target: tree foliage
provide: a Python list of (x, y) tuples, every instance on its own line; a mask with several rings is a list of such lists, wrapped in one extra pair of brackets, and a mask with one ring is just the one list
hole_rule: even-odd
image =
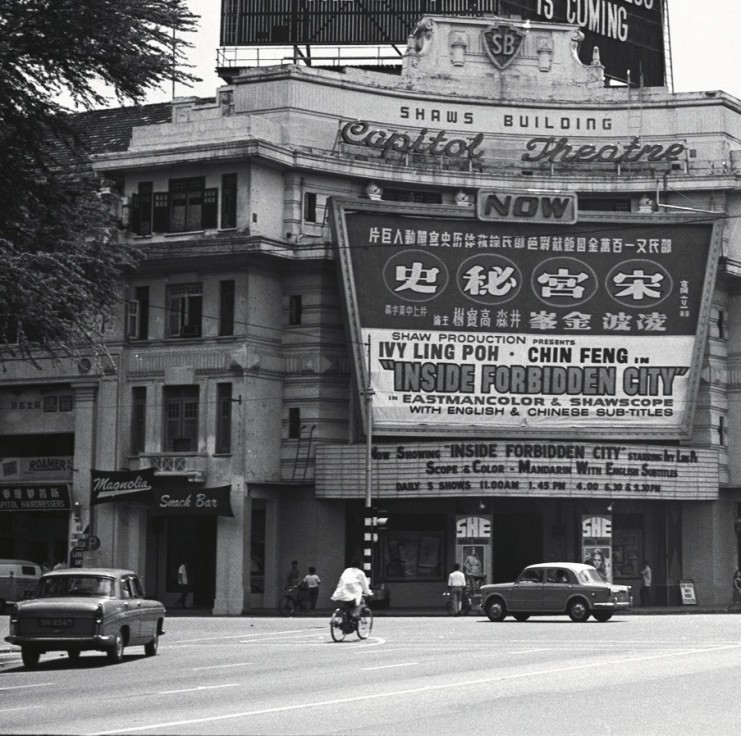
[(126, 269), (135, 265), (137, 253), (118, 236), (105, 203), (96, 196), (96, 185), (87, 162), (89, 153), (75, 128), (75, 118), (59, 101), (63, 95), (85, 110), (105, 105), (104, 88), (111, 89), (120, 102), (141, 103), (147, 94), (169, 79), (185, 84), (195, 81), (183, 59), (189, 44), (182, 35), (195, 29), (196, 17), (188, 11), (186, 0), (0, 0), (0, 264), (0, 361), (14, 355), (32, 361), (39, 348), (54, 356), (102, 347), (101, 325), (117, 303), (117, 292)]

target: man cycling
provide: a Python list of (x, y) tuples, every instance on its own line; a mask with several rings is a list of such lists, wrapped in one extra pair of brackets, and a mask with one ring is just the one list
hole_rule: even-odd
[(353, 559), (349, 566), (344, 570), (339, 579), (335, 591), (331, 597), (331, 600), (343, 603), (346, 612), (352, 618), (358, 618), (363, 597), (373, 597), (369, 586), (369, 582), (364, 572), (360, 567), (359, 559)]

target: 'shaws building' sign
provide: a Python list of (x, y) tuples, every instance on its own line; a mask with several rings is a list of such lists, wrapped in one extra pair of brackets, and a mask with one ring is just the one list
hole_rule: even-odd
[(534, 195), (484, 189), (479, 198), (478, 214), (450, 206), (395, 205), (357, 200), (335, 200), (333, 224), (360, 387), (373, 389), (372, 407), (374, 427), (381, 432), (424, 434), (459, 433), (508, 433), (582, 437), (686, 438), (689, 433), (718, 254), (714, 221), (675, 216), (593, 215), (571, 222), (569, 194)]

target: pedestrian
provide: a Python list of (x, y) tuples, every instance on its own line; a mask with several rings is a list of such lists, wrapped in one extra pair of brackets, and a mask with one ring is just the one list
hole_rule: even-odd
[(737, 568), (732, 579), (732, 601), (729, 606), (728, 611), (741, 608), (741, 569)]
[(186, 608), (189, 581), (187, 567), (185, 561), (182, 561), (178, 568), (177, 577), (178, 588), (180, 592), (180, 596), (175, 604), (175, 608)]
[(287, 574), (286, 579), (286, 588), (291, 588), (299, 585), (301, 579), (300, 572), (298, 566), (298, 561), (294, 560), (291, 562), (291, 566)]
[(641, 605), (645, 607), (651, 606), (651, 595), (652, 575), (652, 571), (647, 560), (644, 559), (641, 566), (640, 571), (642, 582), (640, 589), (640, 597)]
[(320, 578), (316, 573), (316, 568), (311, 565), (308, 569), (309, 573), (304, 577), (303, 582), (304, 587), (308, 590), (309, 596), (310, 610), (315, 610), (319, 592), (319, 586), (321, 582)]
[(460, 569), (460, 565), (455, 563), (448, 578), (448, 590), (451, 596), (453, 615), (460, 615), (461, 611), (463, 594), (466, 584), (466, 576)]

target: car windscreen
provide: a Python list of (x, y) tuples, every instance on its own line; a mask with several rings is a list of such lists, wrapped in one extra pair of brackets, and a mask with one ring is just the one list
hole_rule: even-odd
[(582, 570), (578, 573), (580, 581), (585, 584), (603, 584), (604, 580), (600, 576), (597, 570), (592, 568), (589, 568)]
[(37, 587), (35, 597), (40, 598), (67, 597), (114, 597), (114, 580), (110, 578), (101, 576), (79, 575), (81, 576), (63, 576), (42, 578)]

